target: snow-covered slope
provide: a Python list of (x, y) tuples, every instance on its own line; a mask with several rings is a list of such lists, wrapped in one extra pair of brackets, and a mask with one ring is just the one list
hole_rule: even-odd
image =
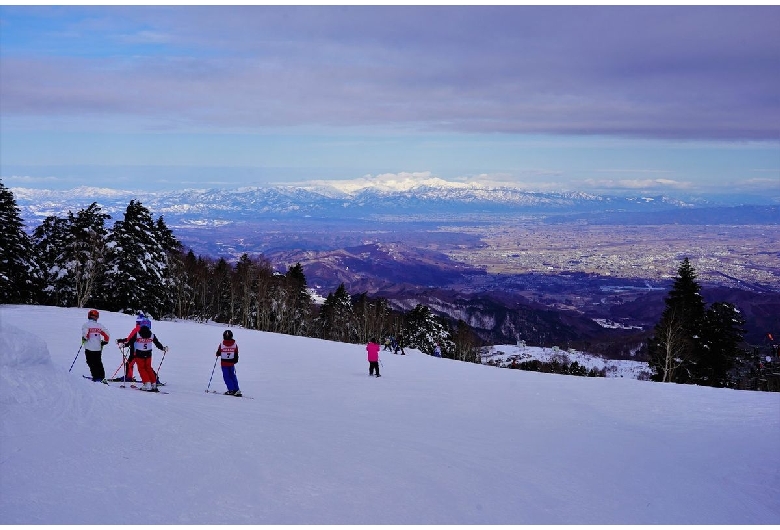
[[(405, 356), (382, 353), (382, 378), (369, 378), (364, 346), (234, 329), (240, 351), (237, 377), (248, 400), (206, 393), (223, 325), (155, 321), (152, 328), (169, 350), (159, 371), (169, 395), (155, 395), (87, 381), (83, 352), (68, 373), (79, 347), (79, 332), (87, 310), (4, 305), (0, 309), (0, 524), (773, 524), (780, 521), (780, 395), (654, 383), (618, 378), (582, 378), (494, 368), (429, 357), (412, 350)], [(128, 334), (134, 323), (131, 316), (102, 312), (101, 319), (115, 338)], [(105, 350), (104, 363), (110, 375), (122, 360), (114, 342)], [(225, 389), (217, 367), (210, 388)], [(155, 351), (155, 369), (162, 359)]]

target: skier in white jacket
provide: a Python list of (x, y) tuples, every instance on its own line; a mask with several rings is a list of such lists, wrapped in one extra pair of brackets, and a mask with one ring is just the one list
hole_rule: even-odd
[(105, 382), (105, 372), (102, 360), (102, 350), (109, 340), (109, 331), (104, 325), (98, 322), (99, 314), (97, 310), (92, 309), (88, 313), (88, 320), (82, 325), (82, 344), (85, 350), (86, 361), (89, 367), (93, 381)]

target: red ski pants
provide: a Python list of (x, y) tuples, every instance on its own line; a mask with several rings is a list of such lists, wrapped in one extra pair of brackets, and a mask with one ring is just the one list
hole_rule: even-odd
[(128, 379), (132, 379), (133, 378), (133, 374), (134, 366), (137, 362), (137, 358), (133, 355), (132, 358), (127, 361), (126, 370), (126, 375)]
[(140, 358), (142, 357), (137, 357), (135, 362), (138, 369), (139, 374), (143, 383), (155, 383), (156, 381), (155, 373), (152, 367), (152, 358), (150, 357)]

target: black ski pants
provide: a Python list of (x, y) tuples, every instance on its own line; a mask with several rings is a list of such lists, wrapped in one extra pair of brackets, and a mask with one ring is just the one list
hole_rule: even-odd
[(89, 367), (93, 379), (101, 380), (105, 379), (105, 372), (102, 360), (102, 351), (95, 351), (85, 350), (86, 361)]
[(379, 375), (379, 365), (378, 361), (370, 361), (369, 364), (369, 375), (373, 375), (375, 371), (378, 377)]

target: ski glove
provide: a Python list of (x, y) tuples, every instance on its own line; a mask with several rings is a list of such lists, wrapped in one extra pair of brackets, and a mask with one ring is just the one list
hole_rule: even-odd
[(118, 338), (120, 339), (116, 339), (116, 343), (119, 344), (125, 344), (127, 339), (125, 338)]

